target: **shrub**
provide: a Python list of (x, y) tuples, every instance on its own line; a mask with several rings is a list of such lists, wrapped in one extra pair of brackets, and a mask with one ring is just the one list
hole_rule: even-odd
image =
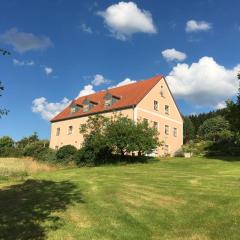
[(7, 157), (11, 156), (15, 149), (14, 147), (14, 143), (13, 139), (7, 136), (4, 136), (0, 138), (0, 156), (3, 157)]
[(74, 159), (75, 163), (79, 166), (94, 166), (106, 163), (109, 163), (113, 161), (113, 158), (110, 149), (107, 148), (107, 147), (99, 149), (95, 149), (90, 146), (86, 146), (77, 151), (77, 152), (74, 157)]
[(77, 151), (76, 147), (75, 147), (72, 145), (66, 145), (62, 147), (57, 151), (56, 156), (56, 160), (59, 162), (64, 163), (68, 163), (73, 161), (74, 159), (74, 155), (75, 155)]
[(48, 148), (44, 149), (41, 153), (38, 154), (37, 159), (37, 160), (51, 163), (56, 163), (57, 161), (56, 155), (56, 151), (52, 149)]
[(40, 155), (42, 151), (43, 152), (46, 148), (43, 142), (41, 141), (37, 141), (39, 142), (34, 142), (29, 144), (24, 147), (23, 152), (23, 156), (27, 156), (36, 158), (37, 159), (39, 155), (39, 153)]

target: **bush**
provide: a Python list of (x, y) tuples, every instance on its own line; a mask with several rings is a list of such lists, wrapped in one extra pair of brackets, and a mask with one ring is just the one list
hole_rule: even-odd
[(39, 155), (39, 153), (40, 155), (42, 151), (43, 152), (46, 148), (44, 143), (40, 141), (36, 142), (34, 142), (27, 145), (25, 147), (23, 150), (23, 156), (27, 156), (36, 158), (37, 159)]
[(56, 163), (57, 161), (56, 155), (56, 151), (52, 149), (48, 148), (44, 149), (41, 153), (39, 153), (36, 159), (40, 161), (42, 161), (52, 163)]
[(97, 149), (97, 150), (90, 147), (91, 146), (86, 146), (77, 151), (77, 152), (74, 157), (74, 159), (75, 163), (79, 166), (94, 166), (102, 164), (111, 162), (112, 160), (112, 156), (111, 152), (107, 147), (105, 148)]
[(66, 145), (62, 147), (57, 151), (56, 156), (56, 160), (61, 163), (68, 163), (74, 161), (74, 157), (77, 152), (76, 146), (75, 148), (73, 145)]

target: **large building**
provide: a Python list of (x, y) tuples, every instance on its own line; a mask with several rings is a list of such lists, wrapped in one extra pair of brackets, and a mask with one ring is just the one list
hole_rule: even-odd
[(181, 148), (183, 141), (183, 119), (164, 77), (158, 75), (149, 79), (140, 81), (126, 85), (112, 88), (85, 96), (80, 97), (72, 101), (72, 103), (51, 120), (51, 132), (50, 147), (54, 149), (70, 144), (80, 148), (83, 141), (83, 137), (80, 132), (80, 128), (81, 124), (85, 123), (89, 116), (95, 114), (102, 114), (106, 116), (110, 116), (114, 113), (120, 113), (130, 118), (134, 121), (143, 120), (148, 121), (149, 124), (157, 128), (159, 132), (159, 139), (165, 143), (160, 147), (153, 154), (160, 156), (162, 155), (169, 154), (174, 155), (175, 152)]

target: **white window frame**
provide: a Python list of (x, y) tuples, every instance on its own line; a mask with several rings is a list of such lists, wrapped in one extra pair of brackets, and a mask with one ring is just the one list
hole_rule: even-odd
[[(156, 127), (156, 129), (159, 130), (159, 123), (157, 121), (153, 121), (153, 127)], [(156, 122), (156, 126), (155, 125)]]
[[(154, 104), (152, 105), (154, 105), (154, 109), (155, 111), (159, 111), (159, 102), (156, 100), (154, 100)], [(156, 105), (156, 109), (155, 107)], [(155, 105), (155, 103), (156, 103), (156, 104)]]
[[(170, 131), (170, 126), (169, 125), (165, 125), (165, 127), (164, 131), (165, 135), (169, 135)], [(166, 132), (166, 130), (167, 130), (167, 131)]]
[[(169, 105), (165, 105), (165, 106), (164, 110), (165, 108), (165, 113), (166, 115), (170, 115), (170, 106)], [(167, 110), (166, 108), (167, 106)]]
[(173, 129), (173, 135), (174, 137), (178, 137), (178, 130), (175, 126)]
[(56, 136), (60, 136), (60, 128), (59, 126), (56, 130)]
[(71, 125), (72, 126), (68, 126), (68, 130), (67, 134), (70, 135), (73, 133), (73, 126)]

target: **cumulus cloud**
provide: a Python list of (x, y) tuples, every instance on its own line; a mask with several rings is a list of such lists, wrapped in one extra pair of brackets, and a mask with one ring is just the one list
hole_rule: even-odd
[(38, 113), (41, 115), (42, 119), (49, 121), (50, 120), (59, 113), (66, 107), (70, 104), (71, 100), (70, 102), (65, 96), (60, 102), (53, 103), (49, 103), (46, 98), (42, 97), (41, 97), (33, 100), (32, 105), (32, 110), (34, 113)]
[(5, 43), (10, 45), (13, 46), (14, 50), (20, 53), (23, 53), (32, 50), (43, 50), (48, 48), (53, 45), (52, 44), (51, 39), (45, 36), (35, 36), (35, 35), (31, 33), (21, 32), (16, 28), (12, 28), (0, 35), (0, 40)]
[(50, 67), (44, 67), (44, 71), (47, 76), (53, 73), (53, 69)]
[(111, 81), (107, 79), (102, 75), (100, 74), (96, 74), (94, 77), (93, 81), (91, 83), (95, 86), (97, 86), (108, 83)]
[(185, 28), (186, 32), (192, 32), (207, 31), (211, 29), (212, 28), (212, 24), (204, 21), (189, 20), (186, 24), (186, 27)]
[(35, 65), (34, 61), (30, 60), (31, 61), (22, 61), (15, 59), (13, 59), (13, 64), (17, 66), (34, 66)]
[(88, 26), (84, 23), (82, 23), (79, 27), (81, 30), (87, 33), (92, 34), (93, 32), (91, 28), (91, 27)]
[(79, 91), (78, 97), (85, 96), (90, 94), (95, 93), (95, 90), (94, 90), (92, 85), (90, 84), (87, 85), (86, 84), (80, 92)]
[(138, 8), (137, 4), (133, 2), (120, 2), (110, 6), (104, 11), (98, 12), (99, 16), (103, 17), (105, 23), (108, 28), (114, 37), (120, 40), (126, 40), (136, 33), (146, 33), (153, 34), (158, 32), (153, 22), (152, 16), (150, 12), (142, 9)]
[(176, 97), (195, 104), (198, 106), (206, 106), (218, 108), (223, 106), (223, 102), (227, 99), (235, 95), (237, 91), (238, 85), (238, 81), (236, 75), (240, 68), (240, 64), (231, 69), (228, 69), (220, 65), (211, 57), (206, 56), (201, 58), (198, 62), (189, 65), (185, 63), (177, 64), (172, 70), (166, 78), (171, 90)]
[(134, 80), (129, 79), (131, 78), (125, 78), (124, 80), (120, 82), (116, 85), (109, 87), (109, 89), (122, 86), (133, 83), (137, 82)]
[(117, 84), (116, 87), (122, 86), (133, 83), (137, 82), (134, 80), (129, 79), (131, 78), (127, 78)]
[(187, 57), (187, 55), (185, 53), (178, 51), (174, 48), (170, 49), (167, 49), (163, 51), (162, 52), (162, 56), (168, 61), (175, 61), (173, 60), (181, 61), (185, 60)]

